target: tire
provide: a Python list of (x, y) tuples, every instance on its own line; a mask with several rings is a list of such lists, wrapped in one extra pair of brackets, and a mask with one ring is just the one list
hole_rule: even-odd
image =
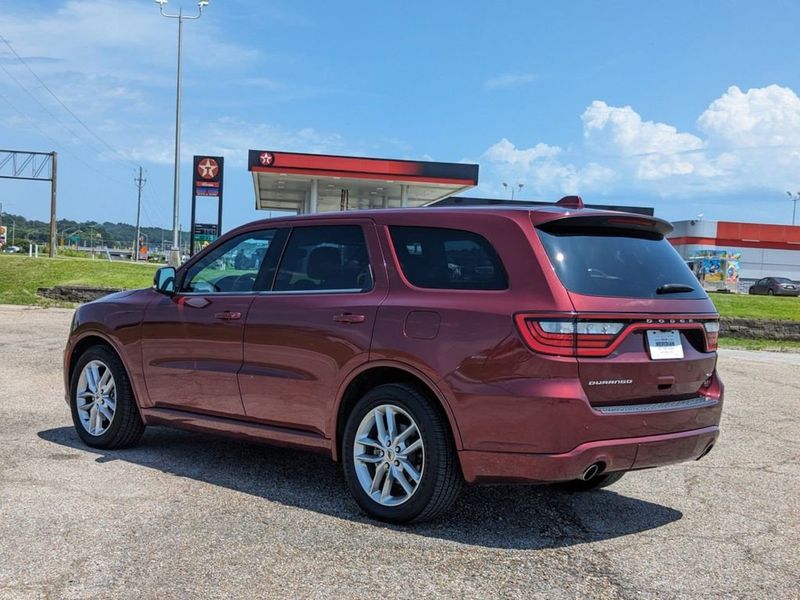
[(601, 489), (609, 486), (619, 481), (625, 473), (625, 471), (617, 471), (598, 475), (587, 481), (581, 480), (574, 480), (558, 484), (561, 489), (571, 492), (586, 492)]
[[(392, 523), (420, 522), (433, 519), (447, 511), (453, 505), (463, 487), (463, 479), (454, 444), (445, 419), (427, 397), (412, 387), (404, 384), (384, 384), (371, 389), (356, 403), (347, 420), (342, 441), (342, 452), (346, 482), (350, 492), (363, 511), (375, 519)], [(379, 446), (378, 420), (383, 423), (383, 430), (389, 434), (391, 422), (395, 423), (392, 444)], [(357, 440), (369, 439), (370, 444), (356, 444)], [(386, 481), (389, 480), (389, 493), (385, 495)], [(372, 496), (366, 487), (375, 487)], [(383, 477), (378, 477), (378, 468), (383, 470)], [(363, 459), (357, 460), (355, 449)], [(400, 476), (407, 485), (401, 485)], [(412, 449), (422, 443), (418, 450)], [(389, 412), (394, 416), (390, 421)]]
[[(74, 427), (83, 442), (92, 447), (106, 449), (113, 449), (134, 445), (142, 437), (145, 427), (138, 409), (131, 385), (122, 362), (115, 352), (106, 346), (98, 345), (90, 348), (80, 356), (74, 368), (70, 383), (70, 405)], [(92, 385), (96, 376), (105, 381), (107, 371), (114, 389), (107, 394), (102, 393), (108, 384), (100, 386)], [(91, 389), (100, 387), (99, 395), (95, 396)]]

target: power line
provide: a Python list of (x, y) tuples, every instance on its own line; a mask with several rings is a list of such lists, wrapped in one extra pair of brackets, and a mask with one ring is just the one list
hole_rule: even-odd
[(63, 144), (55, 139), (36, 123), (37, 122), (18, 108), (4, 95), (0, 91), (0, 99), (3, 99), (10, 107), (24, 118), (37, 130), (48, 139), (58, 148), (75, 159), (89, 169), (115, 183), (121, 184), (123, 183), (94, 167), (82, 159), (81, 157), (70, 150)]
[(98, 135), (63, 102), (49, 87), (16, 51), (8, 40), (4, 36), (0, 35), (0, 39), (9, 49), (14, 55), (36, 79), (44, 88), (84, 129), (104, 146), (123, 160), (136, 167), (138, 166)]

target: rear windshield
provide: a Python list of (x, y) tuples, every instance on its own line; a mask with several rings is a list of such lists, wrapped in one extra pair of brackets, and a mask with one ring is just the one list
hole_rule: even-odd
[[(664, 298), (689, 299), (706, 297), (704, 291), (694, 275), (671, 245), (661, 234), (633, 231), (576, 228), (564, 230), (537, 230), (553, 266), (564, 286), (570, 291), (586, 295), (635, 298)], [(689, 286), (691, 291), (679, 291), (683, 286)]]

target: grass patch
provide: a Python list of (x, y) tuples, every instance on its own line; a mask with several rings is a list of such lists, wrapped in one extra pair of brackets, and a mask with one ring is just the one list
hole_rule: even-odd
[(754, 296), (743, 294), (729, 294), (709, 293), (709, 296), (722, 317), (732, 317), (777, 320), (800, 320), (800, 298), (796, 297)]
[(783, 352), (800, 352), (800, 342), (794, 341), (759, 340), (728, 337), (721, 337), (719, 340), (720, 347), (753, 350), (761, 350)]
[(38, 296), (35, 291), (40, 287), (52, 287), (58, 285), (132, 289), (150, 286), (157, 266), (149, 264), (136, 264), (124, 262), (110, 262), (104, 259), (86, 259), (61, 257), (53, 259), (0, 254), (0, 304), (18, 304), (44, 306), (59, 306), (64, 304)]

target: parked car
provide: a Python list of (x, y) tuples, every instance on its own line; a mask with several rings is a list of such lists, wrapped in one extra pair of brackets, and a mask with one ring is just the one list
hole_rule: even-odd
[(759, 280), (749, 288), (748, 293), (752, 295), (761, 294), (771, 295), (794, 296), (800, 295), (800, 284), (797, 282), (785, 277), (767, 277)]
[(347, 486), (361, 508), (374, 517), (395, 523), (434, 518), (452, 505), (463, 484), (560, 482), (569, 490), (586, 491), (608, 486), (630, 471), (702, 458), (718, 438), (724, 388), (716, 372), (718, 314), (701, 286), (665, 238), (672, 226), (655, 217), (585, 209), (578, 197), (569, 197), (554, 205), (534, 208), (429, 208), (306, 215), (260, 221), (232, 230), (177, 270), (165, 266), (157, 272), (153, 288), (114, 294), (80, 307), (75, 313), (64, 355), (64, 379), (75, 428), (86, 445), (103, 449), (134, 445), (148, 425), (174, 426), (322, 452), (343, 464)]

